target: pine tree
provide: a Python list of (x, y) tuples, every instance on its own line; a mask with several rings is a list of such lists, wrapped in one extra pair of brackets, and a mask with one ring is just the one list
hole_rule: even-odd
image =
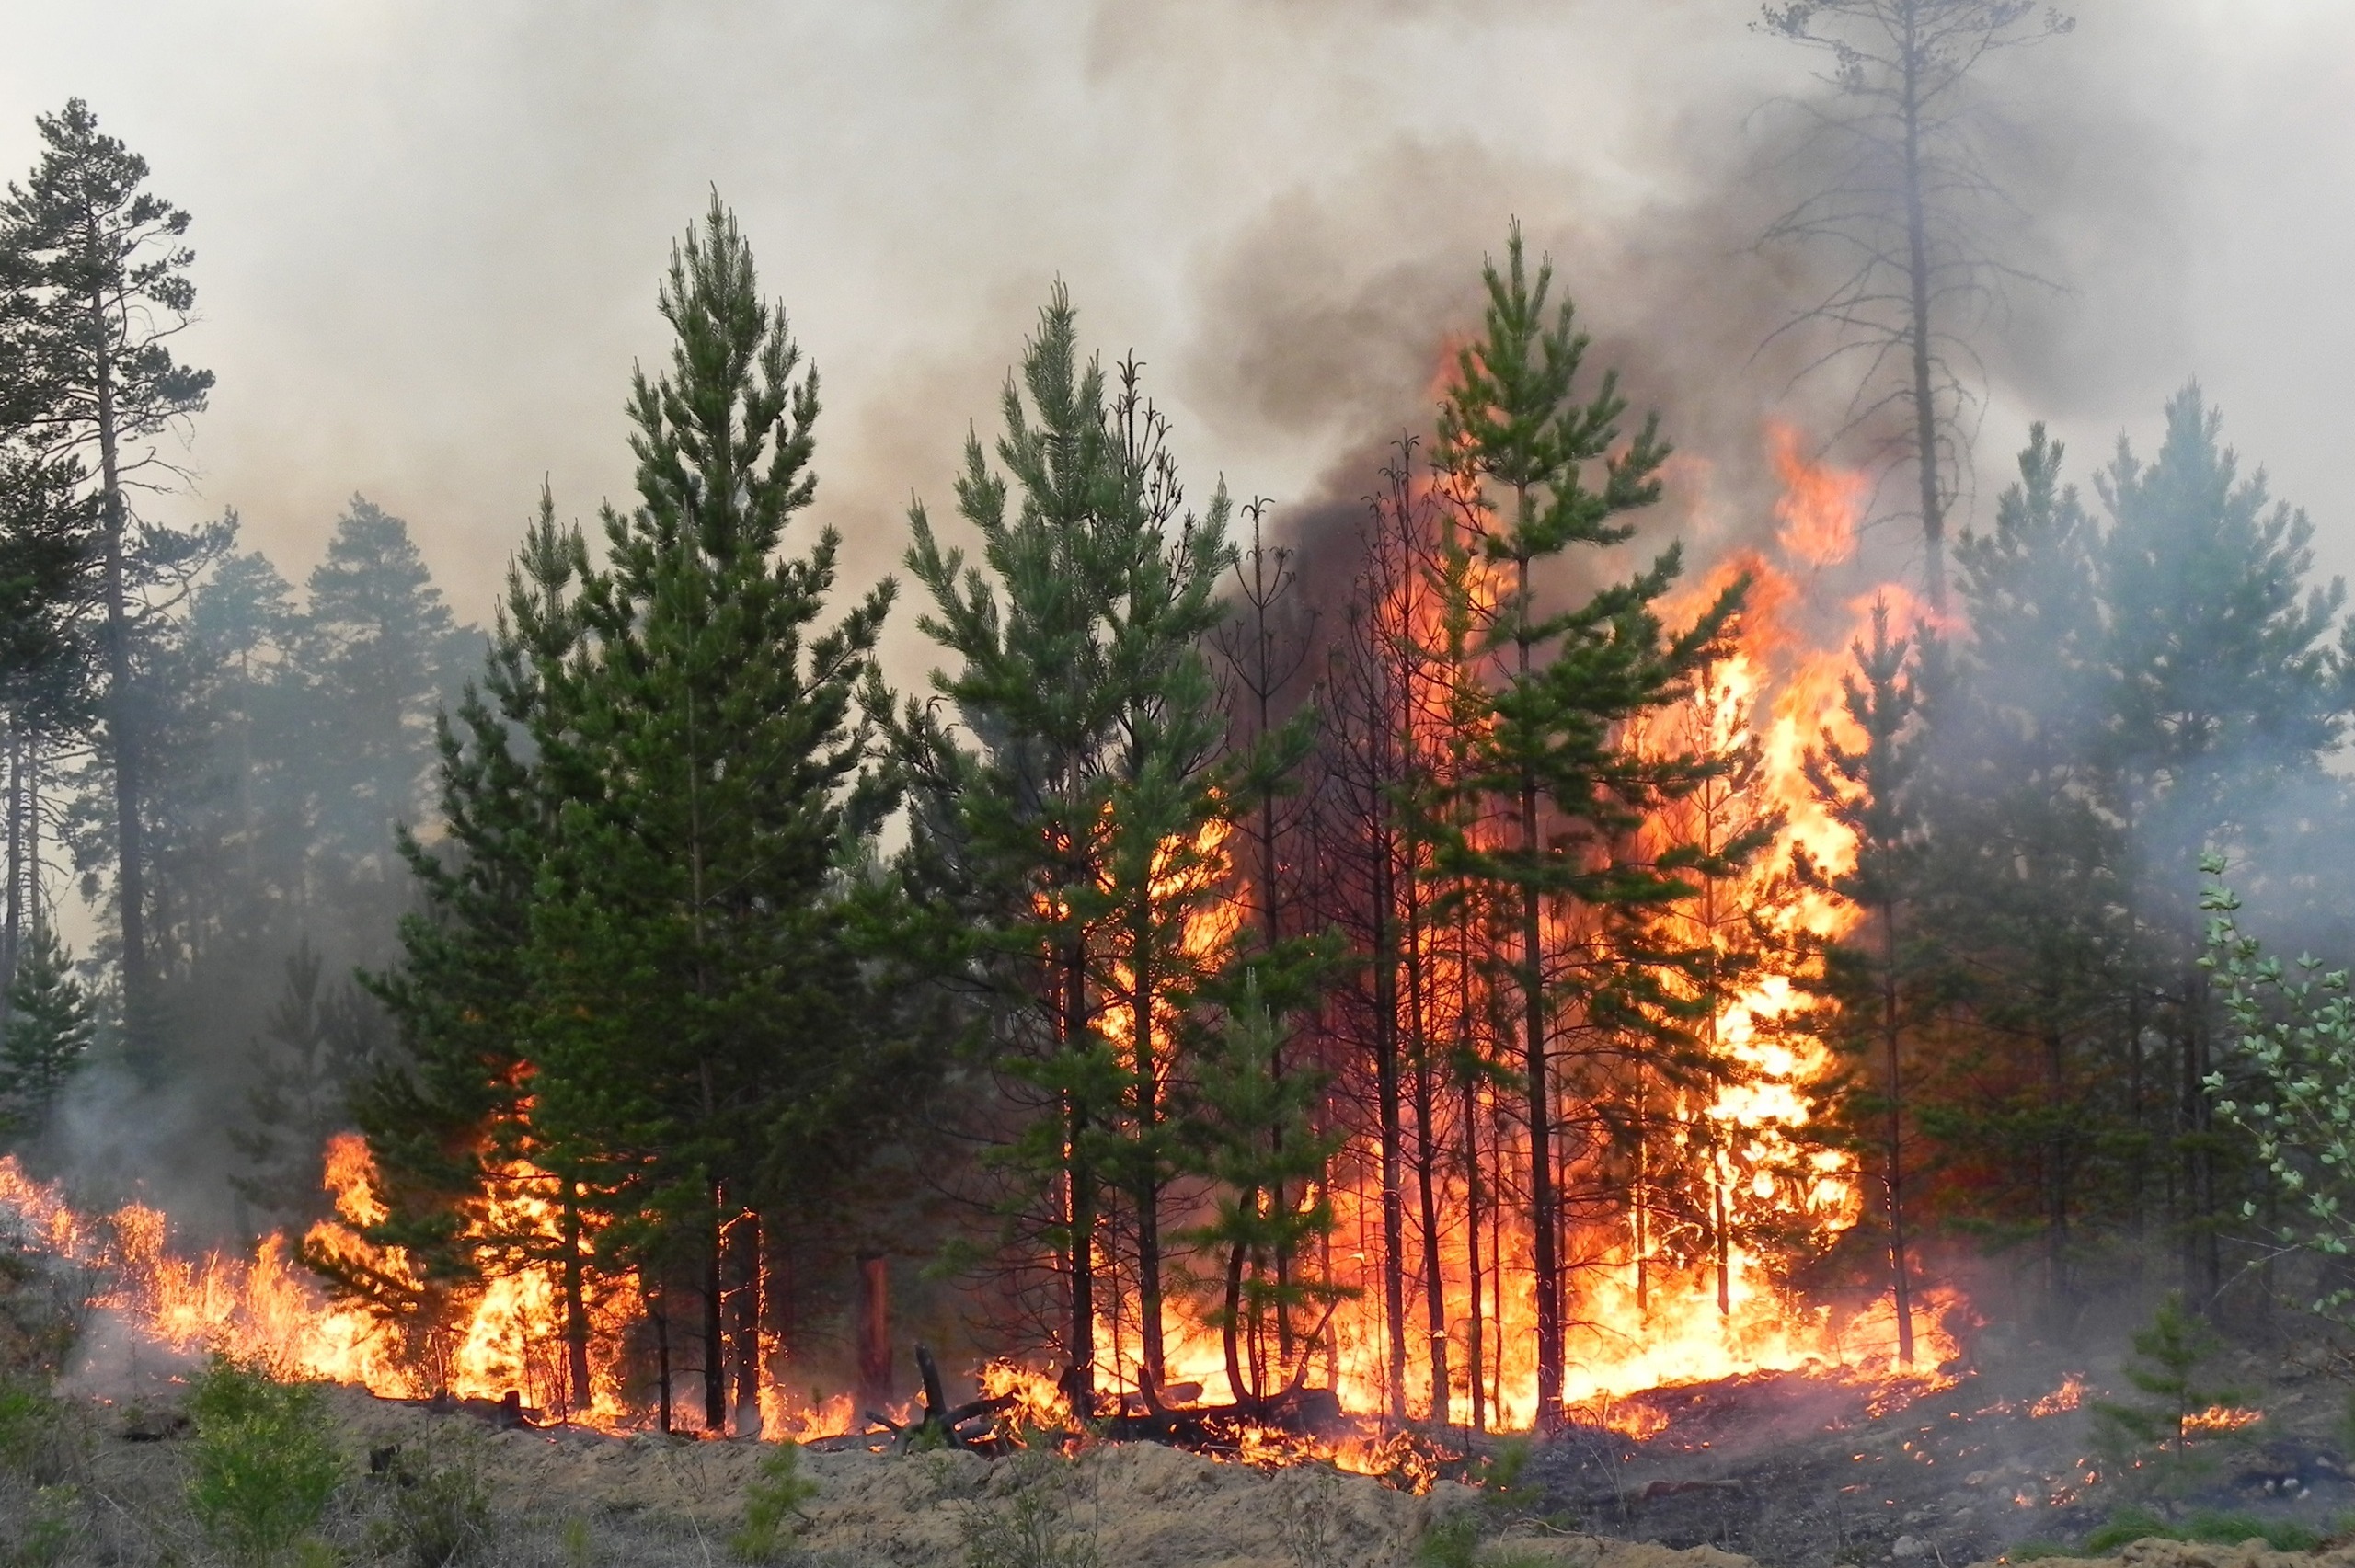
[(1187, 941), (1187, 921), (1217, 894), (1223, 875), (1213, 688), (1199, 643), (1224, 617), (1215, 589), (1230, 561), (1223, 487), (1200, 516), (1185, 509), (1163, 422), (1143, 399), (1132, 363), (1110, 396), (1100, 364), (1079, 360), (1074, 310), (1059, 286), (1005, 395), (1000, 477), (974, 436), (958, 487), (959, 512), (982, 538), (979, 562), (940, 546), (920, 505), (908, 565), (935, 603), (920, 625), (962, 664), (934, 678), (973, 745), (914, 705), (899, 725), (898, 748), (936, 827), (932, 847), (952, 862), (981, 928), (947, 944), (942, 961), (988, 995), (995, 1054), (1010, 1080), (1031, 1098), (1028, 1119), (1000, 1157), (1016, 1184), (1014, 1248), (1042, 1247), (1057, 1258), (1064, 1288), (1057, 1339), (1067, 1394), (1080, 1411), (1095, 1402), (1096, 1249), (1114, 1197), (1132, 1201), (1148, 1398), (1160, 1376), (1161, 1196), (1178, 1157), (1169, 1093), (1178, 1082), (1173, 1020), (1183, 1015), (1215, 959)]
[(1689, 754), (1645, 758), (1619, 738), (1619, 725), (1678, 699), (1713, 656), (1747, 586), (1737, 581), (1688, 630), (1668, 636), (1655, 606), (1682, 569), (1674, 546), (1644, 571), (1564, 609), (1548, 609), (1535, 569), (1575, 545), (1603, 548), (1630, 540), (1636, 528), (1620, 519), (1656, 501), (1667, 450), (1652, 419), (1623, 446), (1617, 424), (1626, 408), (1612, 374), (1585, 397), (1577, 389), (1587, 345), (1567, 302), (1550, 312), (1551, 262), (1529, 277), (1517, 225), (1503, 267), (1484, 269), (1488, 304), (1482, 335), (1459, 353), (1456, 380), (1442, 406), (1438, 452), (1465, 525), (1464, 549), (1500, 576), (1482, 651), (1500, 668), (1486, 726), (1456, 792), (1508, 803), (1513, 815), (1508, 838), (1495, 845), (1463, 838), (1447, 844), (1442, 868), (1490, 884), (1514, 906), (1516, 950), (1510, 960), (1527, 1119), (1540, 1423), (1558, 1425), (1565, 1365), (1564, 1287), (1553, 1138), (1555, 1040), (1572, 1004), (1606, 1029), (1629, 1022), (1656, 988), (1659, 966), (1640, 951), (1574, 973), (1549, 959), (1544, 929), (1548, 907), (1587, 910), (1620, 937), (1689, 891), (1665, 869), (1631, 864), (1613, 848), (1658, 803), (1696, 787), (1718, 764)]
[(286, 987), (266, 1022), (264, 1039), (254, 1042), (249, 1054), (256, 1082), (247, 1095), (248, 1125), (229, 1134), (248, 1167), (231, 1183), (246, 1200), (295, 1230), (323, 1215), (322, 1155), (329, 1136), (348, 1126), (348, 1093), (371, 1068), (378, 1047), (378, 1018), (348, 981), (323, 989), (323, 961), (305, 939), (285, 960)]
[(587, 1168), (590, 1200), (612, 1216), (604, 1244), (665, 1279), (682, 1265), (699, 1275), (706, 1426), (729, 1425), (722, 1309), (726, 1238), (748, 1241), (814, 1200), (848, 1164), (843, 1134), (882, 1104), (841, 890), (886, 802), (867, 771), (870, 737), (856, 704), (893, 590), (888, 579), (826, 628), (840, 539), (826, 528), (798, 558), (777, 555), (787, 527), (812, 498), (816, 374), (803, 371), (782, 309), (761, 299), (750, 246), (718, 200), (673, 255), (661, 305), (678, 338), (666, 375), (632, 382), (638, 505), (603, 512), (608, 565), (586, 575), (578, 602), (591, 653), (550, 690), (556, 717), (541, 762), (562, 779), (561, 803), (533, 898), (531, 981), (542, 999), (532, 1035), (535, 1130), (551, 1150)]
[[(2145, 1398), (2138, 1402), (2099, 1401), (2094, 1404), (2097, 1445), (2115, 1474), (2121, 1470), (2134, 1488), (2172, 1501), (2190, 1492), (2213, 1476), (2216, 1455), (2195, 1450), (2195, 1417), (2217, 1406), (2230, 1404), (2246, 1396), (2212, 1374), (2211, 1369), (2223, 1345), (2200, 1316), (2187, 1309), (2180, 1292), (2163, 1297), (2150, 1324), (2131, 1335), (2134, 1356), (2122, 1369), (2128, 1381)], [(2137, 1477), (2131, 1472), (2147, 1467), (2147, 1474)]]
[(2096, 485), (2113, 521), (2097, 555), (2097, 578), (2108, 613), (2103, 744), (2097, 755), (2129, 835), (2124, 868), (2134, 930), (2160, 979), (2178, 1065), (2173, 1121), (2186, 1298), (2203, 1310), (2223, 1286), (2221, 1166), (2207, 1077), (2212, 1069), (2213, 1007), (2200, 959), (2198, 859), (2207, 852), (2258, 861), (2268, 858), (2272, 819), (2291, 789), (2309, 784), (2348, 732), (2350, 696), (2330, 630), (2345, 598), (2341, 582), (2310, 589), (2313, 525), (2303, 513), (2269, 498), (2262, 474), (2242, 479), (2236, 455), (2221, 443), (2222, 420), (2194, 384), (2169, 402), (2165, 439), (2146, 464), (2124, 440)]
[(46, 922), (36, 924), (7, 990), (8, 1016), (5, 1033), (0, 1033), (0, 1131), (29, 1144), (45, 1129), (50, 1112), (86, 1055), (95, 1033), (95, 1010), (88, 993), (74, 973), (73, 961)]
[[(388, 1319), (421, 1325), (425, 1343), (452, 1323), (495, 1259), (479, 1243), (479, 1223), (496, 1168), (531, 1149), (524, 1049), (540, 1011), (532, 974), (533, 902), (566, 781), (551, 776), (542, 742), (555, 731), (547, 690), (580, 655), (582, 629), (575, 601), (589, 561), (580, 531), (559, 525), (547, 493), (510, 568), (482, 678), (436, 720), (441, 840), (430, 844), (403, 828), (396, 840), (422, 907), (401, 921), (399, 962), (361, 979), (394, 1018), (398, 1046), (352, 1093), (351, 1116), (367, 1139), (386, 1215), (363, 1235), (374, 1247), (399, 1247), (411, 1262), (414, 1281), (361, 1273), (347, 1259), (305, 1253), (308, 1262)], [(589, 1399), (590, 1347), (580, 1172), (546, 1150), (532, 1150), (557, 1178), (569, 1399), (576, 1409)]]
[(151, 750), (134, 686), (136, 611), (132, 489), (159, 460), (138, 444), (203, 408), (213, 374), (176, 361), (168, 340), (187, 324), (193, 299), (186, 212), (144, 189), (149, 166), (118, 139), (102, 134), (86, 103), (75, 98), (59, 114), (36, 117), (43, 155), (25, 186), (11, 185), (0, 210), (0, 257), (17, 303), (15, 342), (40, 393), (29, 427), (33, 443), (51, 455), (81, 454), (95, 459), (108, 760), (112, 773), (114, 850), (126, 1019), (133, 1030), (153, 1026), (143, 805)]
[(0, 974), (13, 974), (29, 926), (40, 920), (41, 782), (54, 751), (86, 725), (90, 692), (80, 610), (90, 588), (90, 509), (79, 464), (71, 457), (51, 460), (19, 448), (12, 431), (0, 427), (0, 723), (6, 726), (6, 896), (0, 921)]
[(1860, 1129), (1859, 1140), (1877, 1147), (1883, 1201), (1881, 1209), (1900, 1363), (1910, 1366), (1914, 1356), (1907, 1192), (1907, 1042), (1922, 1011), (1922, 956), (1904, 922), (1917, 895), (1922, 842), (1917, 790), (1924, 681), (1922, 652), (1911, 636), (1890, 637), (1886, 601), (1874, 607), (1872, 641), (1854, 646), (1855, 672), (1844, 677), (1844, 712), (1853, 746), (1829, 733), (1807, 760), (1807, 775), (1820, 803), (1854, 839), (1854, 864), (1844, 872), (1825, 876), (1823, 868), (1802, 864), (1800, 874), (1839, 893), (1863, 918), (1857, 930), (1830, 952), (1825, 980), (1841, 1008), (1837, 1036), (1850, 1050), (1869, 1056), (1878, 1075), (1877, 1092), (1856, 1096), (1849, 1108), (1859, 1117), (1879, 1116), (1878, 1127)]
[(2104, 628), (2093, 564), (2099, 536), (2073, 489), (2060, 484), (2063, 449), (2037, 426), (2019, 459), (2020, 481), (2002, 496), (1992, 533), (1965, 532), (1956, 545), (1957, 585), (1972, 635), (1956, 652), (1953, 692), (1925, 744), (1923, 809), (1930, 827), (1922, 916), (1948, 956), (1949, 985), (1972, 1021), (1969, 1043), (1923, 1091), (1923, 1127), (1976, 1186), (1974, 1221), (2041, 1228), (2047, 1301), (2059, 1310), (2071, 1294), (2075, 1230), (2096, 1140), (2107, 1137), (2123, 1160), (2126, 1105), (2106, 1113), (2100, 1104), (2119, 1002), (2133, 987), (2114, 900), (2120, 847), (2093, 742), (2102, 702)]
[[(1230, 1388), (1239, 1408), (1250, 1413), (1295, 1387), (1310, 1363), (1304, 1348), (1294, 1360), (1280, 1325), (1297, 1316), (1316, 1324), (1305, 1337), (1310, 1348), (1322, 1337), (1316, 1312), (1346, 1299), (1346, 1290), (1278, 1268), (1279, 1260), (1306, 1257), (1334, 1226), (1333, 1207), (1322, 1180), (1342, 1140), (1338, 1133), (1316, 1127), (1314, 1114), (1324, 1087), (1317, 1074), (1281, 1068), (1283, 1025), (1250, 977), (1199, 1074), (1197, 1112), (1189, 1133), (1207, 1150), (1202, 1168), (1217, 1187), (1212, 1219), (1185, 1233), (1185, 1242), (1207, 1253), (1216, 1269), (1192, 1275), (1188, 1284), (1205, 1305), (1204, 1323), (1220, 1330)], [(1286, 1193), (1313, 1195), (1304, 1201), (1285, 1199)]]
[(391, 851), (393, 824), (419, 822), (432, 757), (432, 715), (445, 697), (461, 635), (411, 540), (407, 523), (356, 495), (337, 524), (325, 557), (309, 576), (306, 612), (297, 658), (315, 719), (314, 811), (319, 854), (345, 875), (367, 869)]

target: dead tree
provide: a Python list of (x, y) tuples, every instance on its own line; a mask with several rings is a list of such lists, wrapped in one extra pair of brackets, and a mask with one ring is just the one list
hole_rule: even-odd
[(1894, 464), (1912, 466), (1917, 482), (1925, 589), (1934, 612), (1945, 609), (1945, 519), (1962, 485), (1986, 376), (1972, 338), (2001, 310), (2007, 290), (2019, 283), (2052, 284), (2006, 258), (1995, 235), (2023, 216), (1990, 170), (1983, 110), (1972, 91), (1974, 74), (1990, 55), (2072, 30), (2074, 21), (2036, 0), (1796, 0), (1765, 6), (1759, 28), (1821, 52), (1828, 97), (1798, 106), (1809, 122), (1791, 166), (1818, 170), (1809, 191), (1766, 228), (1762, 246), (1796, 246), (1834, 257), (1831, 285), (1776, 332), (1828, 326), (1833, 341), (1800, 372), (1857, 365), (1844, 429), (1879, 442)]

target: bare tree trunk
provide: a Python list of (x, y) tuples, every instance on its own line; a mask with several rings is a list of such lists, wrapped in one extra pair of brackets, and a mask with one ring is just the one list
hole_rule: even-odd
[(1158, 1069), (1152, 1003), (1155, 975), (1152, 962), (1150, 874), (1146, 887), (1140, 889), (1131, 933), (1132, 1035), (1139, 1151), (1137, 1181), (1132, 1192), (1137, 1212), (1138, 1305), (1141, 1344), (1140, 1388), (1156, 1391), (1165, 1380), (1166, 1360), (1162, 1252), (1158, 1226), (1161, 1188), (1154, 1149), (1159, 1127)]
[(1932, 329), (1932, 283), (1921, 145), (1923, 53), (1917, 40), (1917, 24), (1912, 6), (1904, 7), (1903, 89), (1903, 177), (1907, 223), (1912, 396), (1924, 550), (1924, 574), (1927, 596), (1933, 614), (1943, 618), (1947, 601), (1943, 543), (1944, 517), (1935, 399)]
[(561, 1232), (565, 1252), (562, 1279), (568, 1378), (568, 1415), (575, 1417), (587, 1413), (594, 1402), (590, 1355), (590, 1326), (585, 1300), (582, 1222), (577, 1184), (568, 1179), (562, 1183), (560, 1200)]
[(7, 887), (4, 932), (0, 932), (0, 1030), (5, 1030), (8, 1015), (6, 992), (15, 977), (23, 933), (26, 856), (25, 825), (27, 739), (20, 727), (11, 725), (7, 743), (8, 784), (7, 810)]
[(672, 1375), (667, 1277), (658, 1287), (649, 1303), (656, 1341), (658, 1369), (658, 1430), (666, 1435), (673, 1430), (672, 1379)]
[(879, 1254), (861, 1254), (855, 1319), (855, 1350), (858, 1385), (857, 1397), (862, 1410), (883, 1411), (892, 1396), (892, 1360), (889, 1311), (889, 1261)]
[[(1551, 1130), (1551, 1090), (1547, 1055), (1541, 898), (1534, 879), (1521, 887), (1520, 933), (1524, 1070), (1530, 1148), (1533, 1280), (1537, 1324), (1537, 1429), (1549, 1432), (1560, 1426), (1566, 1364)], [(1519, 792), (1520, 848), (1533, 875), (1541, 849), (1538, 833), (1538, 794), (1535, 777), (1524, 772)], [(1531, 672), (1531, 639), (1528, 629), (1532, 589), (1528, 559), (1518, 561), (1517, 598), (1521, 608), (1517, 645), (1517, 676), (1525, 683)], [(1523, 496), (1519, 511), (1525, 518), (1528, 508)]]
[(705, 1430), (722, 1434), (728, 1427), (727, 1345), (724, 1309), (725, 1284), (724, 1261), (725, 1225), (722, 1185), (713, 1181), (708, 1193), (711, 1215), (706, 1238), (702, 1321), (704, 1404)]
[(1902, 1085), (1901, 1075), (1898, 951), (1895, 909), (1886, 903), (1880, 910), (1883, 932), (1883, 1008), (1882, 1027), (1888, 1105), (1885, 1132), (1886, 1189), (1893, 1301), (1900, 1364), (1910, 1367), (1914, 1361), (1914, 1342), (1911, 1314), (1910, 1278), (1903, 1206)]
[(760, 1393), (763, 1371), (760, 1335), (763, 1292), (763, 1222), (759, 1212), (748, 1209), (741, 1215), (731, 1228), (730, 1252), (736, 1262), (738, 1279), (734, 1318), (735, 1410), (732, 1432), (739, 1436), (759, 1436), (762, 1431)]
[[(1466, 1068), (1462, 1083), (1463, 1157), (1466, 1189), (1465, 1210), (1468, 1289), (1468, 1348), (1467, 1383), (1472, 1405), (1471, 1419), (1475, 1433), (1487, 1430), (1487, 1404), (1483, 1381), (1485, 1358), (1482, 1281), (1480, 1158), (1477, 1138), (1477, 1091), (1473, 1073)], [(1468, 1051), (1468, 1005), (1465, 1038)]]
[[(1065, 1156), (1066, 1209), (1070, 1237), (1066, 1366), (1062, 1382), (1075, 1414), (1085, 1419), (1093, 1415), (1095, 1393), (1094, 1296), (1095, 1276), (1093, 1248), (1097, 1218), (1092, 1165), (1084, 1149), (1091, 1129), (1086, 1107), (1076, 1095), (1065, 1095), (1067, 1151)], [(1060, 1024), (1063, 1049), (1069, 1054), (1082, 1049), (1086, 1029), (1085, 951), (1076, 942), (1065, 945)]]
[(1387, 1413), (1393, 1421), (1405, 1419), (1406, 1332), (1403, 1274), (1405, 1246), (1403, 1205), (1401, 1093), (1398, 1055), (1397, 941), (1394, 921), (1393, 848), (1385, 832), (1373, 847), (1375, 934), (1373, 948), (1374, 1050), (1380, 1138), (1380, 1168), (1383, 1239), (1383, 1294), (1386, 1331), (1384, 1387)]
[(1422, 1242), (1422, 1267), (1429, 1355), (1430, 1420), (1442, 1425), (1450, 1424), (1450, 1373), (1444, 1276), (1437, 1186), (1439, 1153), (1434, 1127), (1435, 1106), (1430, 1066), (1426, 1051), (1415, 1069), (1415, 1094), (1417, 1119), (1417, 1167)]

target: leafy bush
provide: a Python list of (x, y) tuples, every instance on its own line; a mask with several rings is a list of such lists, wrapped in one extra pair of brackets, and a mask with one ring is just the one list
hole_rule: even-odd
[(799, 1474), (800, 1448), (789, 1441), (779, 1444), (761, 1459), (754, 1479), (747, 1489), (743, 1522), (730, 1537), (729, 1549), (738, 1556), (750, 1562), (773, 1562), (787, 1553), (798, 1533), (801, 1505), (814, 1498), (820, 1490), (816, 1482)]
[(279, 1383), (259, 1368), (218, 1356), (192, 1389), (189, 1407), (197, 1423), (187, 1494), (191, 1511), (215, 1548), (246, 1562), (265, 1562), (285, 1551), (316, 1525), (343, 1477), (345, 1459), (326, 1427), (326, 1415), (316, 1388)]
[(371, 1529), (379, 1551), (414, 1568), (451, 1568), (477, 1558), (490, 1539), (491, 1500), (477, 1446), (469, 1436), (434, 1443), (415, 1456), (396, 1451), (380, 1475), (385, 1485), (383, 1510)]

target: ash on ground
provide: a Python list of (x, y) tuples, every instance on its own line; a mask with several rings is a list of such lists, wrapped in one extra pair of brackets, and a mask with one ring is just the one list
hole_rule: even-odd
[[(1683, 1548), (1707, 1545), (1790, 1568), (1917, 1562), (1924, 1568), (1990, 1561), (2027, 1543), (2074, 1545), (2129, 1506), (2146, 1506), (2133, 1476), (2115, 1477), (2098, 1446), (2095, 1402), (2114, 1393), (2136, 1400), (2115, 1356), (2085, 1357), (2031, 1345), (2005, 1355), (2001, 1368), (1950, 1368), (1951, 1386), (1892, 1403), (1888, 1389), (1789, 1372), (1651, 1392), (1637, 1402), (1666, 1425), (1639, 1440), (1603, 1427), (1578, 1426), (1533, 1453), (1528, 1479), (1545, 1489), (1546, 1509), (1599, 1534)], [(2204, 1511), (2303, 1528), (2328, 1539), (2355, 1523), (2355, 1485), (2346, 1450), (2348, 1385), (2321, 1352), (2293, 1349), (2275, 1355), (2232, 1352), (2230, 1372), (2263, 1421), (2213, 1446), (2214, 1468), (2195, 1490), (2159, 1507), (2184, 1518)]]

